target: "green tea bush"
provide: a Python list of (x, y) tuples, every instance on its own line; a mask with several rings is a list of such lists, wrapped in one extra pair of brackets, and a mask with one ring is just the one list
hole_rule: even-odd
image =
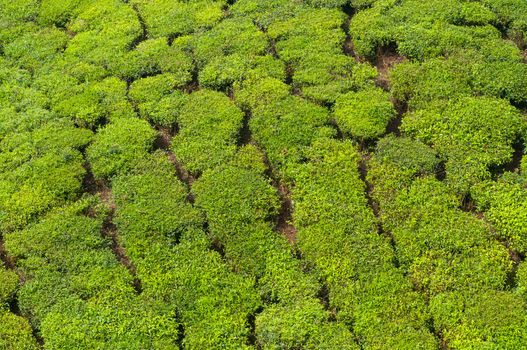
[(65, 59), (69, 61), (81, 61), (101, 66), (106, 68), (111, 65), (113, 61), (117, 60), (122, 54), (128, 50), (135, 39), (141, 36), (142, 30), (137, 16), (133, 9), (126, 4), (109, 0), (99, 1), (88, 6), (69, 24), (68, 29), (76, 34), (70, 41), (64, 53)]
[(3, 230), (10, 231), (24, 226), (55, 205), (60, 205), (75, 198), (81, 190), (82, 180), (85, 173), (82, 157), (78, 149), (87, 145), (93, 133), (85, 129), (75, 128), (71, 122), (58, 120), (53, 122), (49, 122), (33, 130), (18, 133), (14, 131), (6, 135), (0, 143), (0, 152), (2, 180), (0, 184), (2, 191), (0, 202), (1, 213), (0, 224)]
[(302, 152), (315, 139), (321, 134), (333, 132), (329, 129), (323, 127), (329, 123), (329, 114), (327, 109), (305, 100), (297, 96), (289, 96), (287, 84), (272, 78), (250, 81), (243, 84), (243, 88), (235, 91), (236, 102), (243, 107), (251, 110), (252, 117), (249, 121), (249, 125), (254, 138), (266, 151), (271, 163), (279, 168), (287, 163), (294, 164), (303, 158)]
[(35, 339), (32, 334), (32, 330), (27, 320), (19, 316), (13, 314), (5, 310), (0, 310), (0, 324), (3, 324), (0, 328), (0, 348), (7, 350), (35, 350), (39, 348)]
[(161, 73), (172, 73), (178, 86), (182, 86), (191, 79), (191, 72), (193, 68), (193, 63), (190, 57), (182, 48), (177, 45), (168, 46), (167, 38), (159, 38), (157, 39), (149, 39), (141, 42), (132, 50), (125, 53), (117, 60), (111, 63), (110, 69), (117, 75), (127, 80), (132, 80)]
[(190, 43), (193, 49), (193, 52), (199, 68), (201, 68), (210, 61), (215, 58), (231, 54), (238, 54), (247, 57), (256, 56), (265, 54), (268, 44), (265, 34), (262, 32), (248, 19), (233, 18), (224, 20), (209, 31), (196, 34), (193, 38)]
[(438, 160), (435, 153), (432, 149), (421, 142), (405, 137), (396, 137), (392, 135), (389, 135), (379, 140), (376, 146), (375, 158), (381, 162), (391, 163), (402, 169), (412, 171), (413, 173), (424, 174), (433, 174), (438, 164)]
[(334, 103), (339, 94), (351, 90), (373, 85), (373, 80), (376, 76), (376, 70), (367, 64), (358, 64), (354, 58), (344, 55), (342, 49), (345, 39), (345, 34), (342, 28), (345, 18), (342, 12), (331, 9), (306, 9), (300, 11), (293, 17), (271, 24), (268, 30), (269, 37), (274, 40), (277, 53), (286, 63), (291, 72), (293, 85), (301, 90), (305, 96), (321, 103)]
[(156, 137), (156, 133), (146, 121), (135, 118), (123, 118), (118, 119), (104, 127), (97, 133), (92, 144), (87, 148), (87, 159), (91, 163), (93, 174), (98, 178), (110, 178), (116, 175), (130, 170), (137, 161), (147, 156), (148, 152), (153, 146), (154, 141)]
[(208, 0), (199, 0), (190, 2), (186, 1), (156, 0), (152, 1), (148, 0), (132, 0), (131, 4), (137, 7), (146, 25), (149, 38), (156, 38), (166, 36), (174, 36), (191, 33), (203, 29), (210, 28), (224, 16), (222, 9), (225, 5), (226, 1)]
[(499, 24), (506, 30), (509, 37), (521, 45), (525, 45), (527, 36), (527, 16), (525, 15), (527, 12), (527, 7), (524, 2), (516, 0), (484, 0), (483, 3), (491, 9), (496, 14)]
[(149, 300), (157, 300), (162, 302), (167, 310), (177, 310), (185, 330), (184, 342), (186, 346), (200, 348), (239, 348), (244, 346), (248, 330), (246, 324), (247, 315), (260, 305), (253, 287), (254, 281), (232, 274), (217, 252), (209, 250), (210, 242), (202, 231), (203, 219), (200, 212), (192, 207), (187, 201), (187, 189), (173, 174), (173, 168), (163, 152), (158, 151), (137, 164), (129, 174), (123, 174), (113, 180), (113, 194), (116, 204), (115, 222), (119, 231), (119, 240), (134, 263), (137, 276), (141, 279), (142, 295)]
[(458, 293), (445, 294), (431, 300), (430, 307), (434, 316), (434, 326), (441, 331), (445, 339), (454, 348), (494, 348), (513, 349), (522, 346), (527, 336), (525, 329), (526, 322), (524, 300), (510, 292), (504, 291), (486, 291), (488, 292), (468, 293), (464, 294)]
[(362, 140), (376, 138), (383, 134), (386, 130), (389, 121), (396, 116), (396, 111), (389, 98), (389, 94), (381, 89), (377, 88), (375, 89), (362, 90), (358, 92), (352, 92), (345, 94), (338, 98), (334, 107), (334, 116), (337, 124), (343, 133), (357, 138)]
[(432, 145), (438, 152), (440, 156), (447, 160), (446, 164), (448, 181), (454, 189), (460, 192), (466, 192), (473, 185), (483, 180), (490, 178), (489, 166), (503, 164), (512, 158), (512, 143), (525, 127), (523, 120), (519, 112), (507, 102), (499, 99), (483, 97), (465, 97), (450, 102), (443, 106), (439, 105), (413, 112), (403, 118), (402, 130), (424, 142)]
[(507, 242), (510, 248), (523, 254), (527, 249), (527, 217), (524, 209), (527, 202), (527, 191), (520, 184), (496, 183), (488, 183), (479, 184), (471, 193), (477, 204), (479, 210), (483, 211), (486, 219), (492, 224), (496, 231), (497, 236)]
[(68, 22), (85, 9), (97, 1), (95, 0), (41, 0), (38, 12), (38, 23), (45, 25), (55, 25), (58, 27), (65, 27), (68, 23)]
[(130, 85), (129, 96), (136, 105), (139, 111), (140, 116), (158, 125), (169, 126), (175, 125), (178, 117), (187, 99), (187, 95), (179, 91), (173, 89), (185, 81), (178, 81), (178, 78), (173, 74), (166, 73), (150, 77), (139, 79), (135, 81)]
[(0, 3), (0, 12), (2, 20), (7, 21), (13, 22), (22, 21), (29, 21), (35, 19), (38, 12), (39, 2), (34, 0), (26, 0), (15, 2), (17, 3), (7, 0), (2, 0)]
[[(406, 341), (412, 338), (414, 346), (433, 349), (437, 345), (425, 326), (427, 318), (424, 303), (393, 266), (393, 252), (387, 240), (376, 232), (376, 221), (364, 195), (364, 183), (360, 180), (358, 172), (359, 154), (351, 143), (323, 139), (314, 143), (308, 157), (308, 162), (300, 166), (295, 177), (295, 187), (293, 191), (293, 199), (295, 203), (294, 219), (298, 229), (298, 244), (305, 258), (313, 263), (328, 283), (330, 306), (338, 310), (337, 319), (347, 322), (354, 322), (359, 340), (363, 345), (381, 348), (403, 348)], [(402, 329), (399, 325), (410, 321), (415, 322), (413, 328)], [(401, 309), (390, 311), (394, 305), (406, 305)], [(380, 278), (382, 274), (387, 274), (385, 279)], [(396, 294), (392, 289), (398, 289)]]
[(31, 32), (21, 36), (5, 45), (3, 49), (5, 57), (13, 62), (20, 67), (32, 71), (36, 70), (47, 63), (52, 62), (65, 47), (69, 38), (64, 32), (54, 28), (48, 28), (33, 33)]
[(201, 86), (208, 88), (219, 90), (224, 90), (235, 83), (239, 83), (245, 80), (265, 79), (269, 77), (284, 81), (285, 79), (285, 68), (283, 63), (269, 55), (263, 56), (258, 56), (251, 58), (237, 54), (233, 54), (226, 56), (218, 56), (211, 60), (200, 72), (198, 78)]
[(51, 108), (61, 116), (69, 117), (78, 124), (85, 127), (93, 127), (99, 125), (104, 122), (122, 117), (134, 117), (135, 113), (126, 96), (127, 92), (127, 87), (125, 82), (116, 78), (112, 77), (95, 83), (81, 84), (75, 86), (66, 94), (61, 94), (58, 103)]
[[(324, 344), (345, 344), (349, 347), (350, 333), (341, 326), (332, 327), (327, 323), (329, 315), (322, 307), (316, 296), (318, 284), (312, 277), (304, 274), (291, 254), (290, 248), (283, 237), (278, 236), (272, 229), (270, 224), (278, 213), (279, 205), (276, 190), (270, 184), (256, 164), (263, 164), (263, 157), (256, 157), (250, 146), (240, 149), (240, 157), (254, 159), (255, 165), (239, 167), (239, 158), (234, 160), (232, 165), (221, 166), (203, 173), (202, 177), (194, 183), (192, 189), (196, 199), (196, 206), (205, 212), (209, 226), (209, 230), (213, 240), (222, 244), (225, 252), (225, 257), (234, 270), (245, 275), (256, 277), (263, 301), (269, 303), (274, 303), (276, 307), (267, 308), (264, 312), (256, 317), (256, 335), (258, 343), (269, 348), (296, 347), (315, 348)], [(282, 319), (274, 321), (276, 314), (290, 313), (295, 312), (286, 320)], [(321, 330), (312, 333), (313, 322), (322, 326)], [(341, 338), (331, 338), (324, 330), (335, 336), (339, 334)], [(254, 256), (261, 257), (255, 261)]]
[(201, 90), (190, 95), (181, 110), (178, 121), (180, 132), (173, 138), (172, 149), (177, 157), (191, 173), (198, 173), (223, 163), (232, 158), (235, 153), (237, 138), (244, 116), (243, 112), (234, 105), (224, 94), (208, 90)]
[(350, 339), (351, 335), (344, 325), (339, 323), (327, 323), (327, 314), (320, 303), (307, 299), (309, 300), (285, 306), (281, 305), (271, 305), (257, 318), (256, 325), (256, 332), (258, 336), (258, 345), (267, 349), (278, 349), (282, 348), (291, 349), (297, 348), (310, 349), (319, 349), (323, 348), (332, 349), (343, 349), (350, 350), (360, 348)]
[(80, 299), (66, 299), (51, 310), (42, 323), (42, 334), (47, 339), (46, 346), (58, 349), (70, 349), (74, 347), (106, 349), (117, 349), (121, 348), (138, 349), (146, 348), (177, 349), (176, 342), (178, 334), (177, 324), (174, 322), (173, 315), (160, 312), (143, 300), (132, 293), (119, 291), (106, 291), (96, 297), (85, 301)]
[(6, 306), (13, 296), (18, 286), (19, 282), (19, 277), (14, 271), (5, 269), (3, 262), (0, 266), (0, 281), (2, 282), (0, 285), (0, 309), (5, 306)]
[(231, 13), (238, 18), (248, 17), (262, 29), (267, 29), (273, 22), (284, 20), (294, 16), (298, 11), (304, 8), (297, 2), (293, 2), (286, 0), (278, 0), (270, 2), (266, 2), (258, 0), (241, 0), (235, 2), (230, 8)]
[[(130, 174), (122, 174), (114, 179), (112, 183), (112, 192), (117, 206), (115, 222), (120, 232), (120, 241), (126, 249), (133, 261), (149, 260), (148, 256), (149, 246), (158, 244), (168, 246), (176, 244), (187, 230), (201, 227), (203, 221), (198, 211), (194, 210), (190, 204), (186, 202), (187, 189), (173, 174), (173, 167), (162, 152), (157, 152), (135, 167)], [(138, 267), (138, 272), (141, 278), (149, 278), (142, 267)]]

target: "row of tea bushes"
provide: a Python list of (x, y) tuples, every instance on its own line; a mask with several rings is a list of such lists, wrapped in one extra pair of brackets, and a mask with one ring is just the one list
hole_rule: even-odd
[(490, 226), (470, 213), (459, 210), (459, 198), (434, 176), (438, 162), (435, 152), (422, 143), (405, 138), (388, 137), (379, 141), (376, 153), (370, 163), (369, 179), (373, 186), (373, 197), (379, 205), (383, 228), (393, 236), (397, 261), (415, 286), (427, 298), (434, 328), (448, 345), (455, 349), (490, 347), (511, 349), (520, 346), (526, 340), (525, 326), (526, 322), (524, 301), (517, 292), (509, 290), (513, 265), (506, 247), (496, 240)]

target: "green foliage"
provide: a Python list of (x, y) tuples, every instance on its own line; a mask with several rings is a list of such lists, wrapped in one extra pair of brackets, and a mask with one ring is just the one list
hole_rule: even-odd
[(15, 2), (7, 0), (2, 0), (0, 3), (0, 18), (5, 21), (28, 21), (32, 20), (37, 16), (38, 10), (39, 2), (35, 0), (24, 0)]
[(153, 144), (156, 137), (156, 133), (146, 121), (134, 118), (122, 118), (115, 121), (100, 129), (94, 138), (94, 142), (87, 148), (87, 158), (91, 164), (93, 173), (98, 178), (110, 178), (115, 175), (125, 172), (131, 169), (136, 162), (147, 155)]
[(207, 215), (211, 231), (221, 240), (228, 235), (236, 235), (240, 229), (240, 223), (242, 229), (259, 221), (269, 220), (278, 213), (279, 205), (276, 191), (263, 176), (252, 171), (231, 166), (217, 169), (206, 173), (194, 184), (192, 189), (196, 196), (196, 205), (204, 209)]
[[(410, 287), (392, 265), (393, 253), (387, 240), (376, 232), (375, 219), (364, 195), (364, 183), (359, 179), (358, 168), (359, 154), (351, 143), (332, 140), (320, 140), (315, 143), (308, 155), (308, 162), (300, 166), (295, 178), (296, 185), (293, 191), (293, 199), (296, 204), (293, 216), (298, 229), (298, 244), (306, 259), (313, 261), (328, 284), (330, 306), (339, 310), (338, 318), (346, 322), (353, 322), (357, 324), (357, 335), (365, 345), (380, 348), (402, 348), (410, 338), (416, 347), (435, 348), (435, 341), (425, 327), (427, 317), (423, 302), (416, 293), (412, 292)], [(401, 324), (408, 325), (408, 322), (414, 322), (413, 328), (401, 328)], [(395, 305), (402, 305), (401, 309), (392, 310)]]
[(32, 329), (26, 320), (7, 311), (0, 309), (0, 324), (2, 325), (0, 328), (0, 349), (5, 350), (35, 350), (39, 348), (36, 341), (32, 335)]
[(102, 66), (103, 67), (108, 67), (126, 51), (137, 37), (140, 37), (142, 30), (137, 15), (131, 7), (124, 3), (111, 0), (102, 0), (86, 6), (83, 10), (68, 26), (68, 29), (76, 34), (70, 41), (64, 53), (65, 59), (69, 61), (80, 61)]
[(10, 231), (24, 226), (35, 219), (41, 214), (56, 205), (60, 205), (67, 201), (75, 198), (81, 189), (82, 179), (85, 173), (81, 154), (77, 149), (85, 146), (90, 140), (92, 135), (90, 131), (74, 127), (71, 122), (58, 119), (55, 121), (46, 123), (31, 130), (17, 132), (13, 131), (5, 135), (0, 144), (0, 156), (1, 162), (0, 171), (2, 175), (0, 197), (0, 224), (3, 230)]
[(97, 298), (93, 298), (87, 301), (71, 299), (57, 305), (46, 317), (42, 323), (42, 333), (46, 340), (46, 346), (55, 349), (70, 349), (74, 347), (105, 349), (142, 349), (146, 348), (167, 349), (177, 349), (176, 341), (178, 334), (177, 326), (173, 319), (173, 315), (157, 313), (149, 304), (132, 294), (112, 291), (101, 293)]
[(14, 293), (18, 286), (19, 282), (19, 277), (14, 271), (5, 269), (2, 262), (0, 265), (0, 309), (10, 301), (14, 294)]
[(377, 144), (375, 154), (375, 158), (382, 162), (388, 162), (392, 163), (401, 169), (412, 171), (414, 173), (433, 173), (438, 164), (438, 160), (434, 151), (424, 144), (406, 137), (394, 137), (393, 135), (389, 135), (379, 140)]
[(117, 206), (115, 220), (119, 233), (120, 241), (135, 264), (137, 276), (140, 278), (144, 297), (150, 300), (161, 300), (169, 310), (177, 310), (185, 330), (184, 345), (193, 348), (243, 348), (248, 331), (246, 324), (247, 315), (260, 305), (253, 287), (254, 282), (250, 279), (245, 279), (231, 272), (216, 252), (209, 250), (210, 243), (201, 229), (203, 221), (201, 214), (186, 201), (187, 193), (186, 187), (172, 175), (173, 167), (162, 152), (157, 152), (142, 161), (128, 174), (117, 177), (113, 182), (113, 193)]
[(300, 11), (293, 17), (271, 24), (268, 30), (268, 35), (276, 42), (275, 46), (278, 54), (286, 63), (291, 74), (293, 85), (301, 90), (305, 96), (324, 103), (333, 103), (340, 93), (366, 86), (371, 86), (376, 75), (376, 70), (367, 64), (358, 64), (354, 58), (344, 55), (342, 49), (345, 39), (345, 34), (342, 28), (345, 17), (342, 12), (332, 9), (306, 9)]
[(93, 127), (100, 124), (104, 121), (111, 120), (122, 117), (134, 117), (134, 112), (126, 97), (127, 89), (125, 82), (116, 78), (110, 77), (99, 82), (76, 85), (72, 87), (71, 91), (59, 93), (57, 97), (58, 102), (53, 106), (53, 110), (57, 112), (60, 116), (69, 117), (78, 124), (85, 127)]
[(464, 294), (455, 293), (442, 295), (432, 299), (430, 307), (434, 315), (435, 327), (443, 332), (446, 341), (454, 348), (473, 349), (491, 348), (510, 349), (521, 347), (524, 343), (527, 335), (525, 330), (526, 322), (524, 301), (512, 293), (504, 291), (490, 291)]
[(136, 105), (139, 111), (140, 116), (158, 125), (169, 126), (173, 126), (176, 122), (180, 112), (185, 103), (187, 98), (186, 94), (179, 91), (174, 91), (174, 88), (186, 82), (184, 81), (178, 81), (178, 77), (173, 74), (166, 73), (136, 80), (130, 85), (129, 96)]
[(243, 107), (251, 109), (252, 115), (249, 124), (253, 137), (267, 152), (270, 161), (273, 165), (281, 167), (286, 164), (292, 165), (302, 159), (304, 150), (321, 134), (333, 132), (328, 129), (321, 129), (324, 125), (329, 123), (329, 113), (326, 109), (296, 96), (289, 96), (288, 91), (288, 86), (284, 83), (272, 78), (267, 78), (255, 82), (245, 83), (242, 89), (235, 92), (237, 103)]
[(338, 98), (334, 107), (334, 116), (337, 124), (344, 134), (352, 136), (362, 140), (378, 137), (384, 133), (389, 121), (395, 117), (396, 111), (389, 98), (389, 94), (381, 89), (377, 88), (348, 93)]
[[(432, 293), (442, 292), (446, 290), (464, 288), (472, 289), (488, 287), (499, 288), (504, 285), (511, 266), (507, 251), (499, 244), (491, 240), (490, 230), (483, 223), (472, 216), (457, 210), (457, 199), (446, 191), (445, 187), (437, 180), (430, 178), (423, 178), (415, 181), (408, 190), (400, 193), (384, 215), (386, 222), (385, 226), (392, 231), (397, 247), (398, 262), (404, 267), (412, 271), (417, 284), (426, 288)], [(415, 224), (421, 222), (420, 226)]]
[(230, 7), (230, 11), (238, 18), (239, 17), (243, 18), (247, 17), (254, 21), (260, 28), (268, 28), (273, 22), (283, 20), (293, 16), (300, 10), (303, 8), (298, 2), (294, 1), (294, 2), (287, 0), (264, 1), (256, 0), (240, 0), (242, 1), (237, 1)]
[(85, 298), (89, 298), (111, 287), (116, 289), (129, 290), (131, 283), (131, 277), (115, 258), (109, 248), (109, 243), (100, 236), (102, 220), (85, 217), (79, 210), (86, 210), (86, 203), (80, 202), (72, 206), (56, 210), (48, 215), (37, 224), (25, 230), (12, 233), (6, 237), (6, 248), (17, 259), (17, 263), (29, 280), (20, 290), (19, 299), (21, 308), (34, 317), (36, 321), (41, 321), (53, 305), (62, 298), (69, 298), (73, 295)]
[(192, 32), (211, 27), (223, 17), (222, 9), (225, 5), (225, 1), (207, 0), (199, 0), (190, 2), (186, 1), (158, 0), (132, 0), (132, 5), (137, 7), (143, 18), (147, 28), (150, 38), (156, 38), (164, 36), (175, 36)]
[(527, 203), (527, 190), (519, 184), (510, 184), (501, 182), (495, 183), (488, 182), (480, 184), (471, 193), (477, 204), (479, 210), (484, 211), (485, 218), (493, 225), (499, 238), (506, 240), (510, 248), (521, 253), (527, 252), (527, 214), (525, 210)]
[(231, 54), (237, 54), (247, 57), (263, 55), (268, 45), (265, 35), (248, 19), (233, 18), (224, 20), (212, 29), (195, 35), (191, 41), (191, 45), (193, 49), (195, 58), (198, 64), (198, 68), (202, 68), (206, 64), (215, 58)]
[(244, 114), (223, 94), (208, 90), (201, 90), (190, 95), (181, 110), (178, 121), (180, 131), (173, 140), (172, 148), (177, 158), (185, 165), (186, 169), (192, 173), (198, 173), (223, 163), (232, 158), (236, 150), (237, 137), (242, 125)]
[(516, 292), (524, 298), (524, 301), (527, 296), (527, 266), (525, 263), (521, 262), (517, 267), (516, 276), (517, 287)]
[(327, 314), (320, 303), (309, 300), (307, 301), (285, 306), (279, 305), (271, 305), (261, 314), (256, 318), (256, 333), (258, 337), (258, 345), (266, 349), (293, 349), (297, 348), (308, 349), (358, 349), (358, 346), (351, 342), (349, 338), (351, 335), (344, 325), (339, 323), (326, 323)]
[[(524, 141), (527, 129), (522, 110), (527, 101), (526, 66), (527, 8), (524, 0), (275, 0), (139, 0), (127, 1), (105, 0), (0, 0), (0, 242), (9, 260), (9, 270), (0, 262), (0, 350), (41, 348), (32, 333), (43, 338), (45, 349), (408, 349), (522, 349), (527, 340), (525, 255), (527, 251), (526, 156), (519, 165), (517, 143)], [(382, 137), (395, 114), (394, 105), (405, 111), (399, 133)], [(21, 317), (7, 310), (19, 306)]]
[(414, 62), (404, 62), (393, 67), (390, 73), (392, 94), (396, 99), (409, 101), (409, 105), (413, 108), (425, 108), (432, 102), (438, 100), (443, 100), (454, 99), (459, 96), (470, 94), (470, 67), (462, 60), (459, 61), (455, 58), (446, 59), (438, 58), (433, 58), (422, 63)]
[[(454, 0), (445, 1), (437, 0), (424, 2), (416, 0), (409, 0), (404, 2), (386, 1), (379, 1), (370, 8), (360, 12), (352, 18), (350, 25), (350, 32), (354, 45), (355, 50), (360, 56), (374, 58), (379, 48), (395, 43), (400, 53), (408, 57), (420, 60), (438, 56), (447, 55), (467, 49), (484, 52), (491, 47), (514, 47), (501, 39), (499, 31), (491, 25), (496, 19), (494, 13), (486, 6), (476, 2), (469, 2)], [(492, 60), (494, 55), (488, 55), (487, 60)]]
[(473, 185), (490, 177), (488, 167), (495, 165), (500, 165), (510, 160), (513, 152), (512, 145), (517, 136), (522, 133), (525, 127), (524, 120), (517, 110), (505, 101), (497, 99), (480, 97), (480, 98), (465, 97), (450, 102), (445, 105), (431, 105), (426, 109), (417, 110), (404, 117), (401, 129), (405, 132), (434, 147), (442, 158), (446, 159), (447, 180), (454, 189), (460, 192), (466, 192)]
[(38, 22), (45, 25), (51, 25), (53, 24), (59, 27), (65, 26), (74, 16), (79, 14), (86, 8), (93, 4), (97, 0), (41, 0), (38, 15)]
[(484, 95), (505, 98), (517, 103), (521, 103), (527, 99), (526, 83), (520, 77), (525, 75), (525, 65), (514, 59), (510, 61), (485, 62), (468, 54), (450, 56), (448, 59), (438, 58), (427, 60), (423, 63), (409, 62), (399, 64), (391, 70), (392, 94), (400, 100), (409, 100), (411, 108), (424, 108), (431, 102), (438, 100), (454, 99), (464, 95)]
[(112, 72), (126, 80), (131, 80), (159, 73), (172, 73), (177, 86), (183, 85), (191, 79), (191, 73), (193, 66), (192, 61), (188, 54), (183, 51), (182, 48), (174, 44), (169, 46), (166, 38), (160, 38), (158, 39), (150, 39), (142, 41), (132, 50), (125, 53), (117, 60), (111, 63), (110, 67)]
[[(172, 245), (179, 241), (182, 235), (188, 230), (202, 226), (202, 219), (199, 212), (193, 209), (191, 205), (186, 202), (187, 188), (172, 175), (173, 167), (168, 161), (163, 153), (158, 152), (147, 158), (128, 174), (124, 174), (114, 179), (112, 183), (113, 194), (117, 207), (115, 222), (120, 232), (120, 239), (130, 257), (136, 262), (148, 260), (148, 246), (153, 245)], [(146, 272), (140, 266), (138, 272), (142, 280), (148, 278)]]
[(273, 58), (272, 56), (259, 56), (252, 58), (238, 54), (231, 55), (222, 57), (220, 56), (213, 58), (200, 72), (198, 78), (201, 86), (208, 88), (223, 90), (232, 85), (236, 82), (240, 82), (248, 78), (259, 79), (265, 77), (275, 78), (281, 80), (285, 80), (285, 70), (282, 62)]
[(424, 349), (437, 349), (437, 341), (425, 326), (429, 320), (429, 315), (424, 305), (423, 296), (412, 290), (410, 282), (395, 270), (389, 269), (359, 284), (356, 290), (357, 294), (356, 319), (354, 328), (360, 338), (359, 342), (366, 348), (385, 349), (404, 349), (408, 347)]
[(276, 49), (281, 58), (287, 63), (294, 63), (301, 60), (307, 53), (319, 53), (326, 52), (340, 55), (345, 38), (345, 34), (341, 28), (341, 26), (345, 18), (344, 13), (334, 9), (307, 9), (300, 12), (295, 16), (283, 21), (273, 23), (268, 30), (268, 34), (271, 39), (277, 40)]
[(496, 13), (499, 23), (507, 29), (507, 35), (520, 44), (526, 45), (527, 31), (527, 6), (524, 1), (514, 0), (485, 0), (482, 2)]
[(64, 49), (68, 40), (67, 36), (64, 32), (54, 28), (47, 28), (40, 31), (23, 35), (5, 45), (3, 49), (6, 58), (14, 62), (20, 67), (33, 71), (45, 64), (55, 59), (58, 53)]

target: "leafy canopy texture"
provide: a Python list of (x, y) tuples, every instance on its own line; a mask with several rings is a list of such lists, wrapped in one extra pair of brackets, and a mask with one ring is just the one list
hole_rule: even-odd
[(0, 0), (0, 350), (359, 350), (522, 350), (527, 344), (527, 4), (521, 0)]

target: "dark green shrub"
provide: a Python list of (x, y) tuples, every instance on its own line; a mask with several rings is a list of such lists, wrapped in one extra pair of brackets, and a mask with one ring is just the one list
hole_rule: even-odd
[(379, 140), (376, 146), (375, 158), (381, 162), (391, 163), (402, 169), (412, 171), (413, 173), (430, 174), (434, 172), (438, 164), (438, 160), (435, 153), (431, 148), (420, 142), (406, 137), (397, 137), (390, 135)]

